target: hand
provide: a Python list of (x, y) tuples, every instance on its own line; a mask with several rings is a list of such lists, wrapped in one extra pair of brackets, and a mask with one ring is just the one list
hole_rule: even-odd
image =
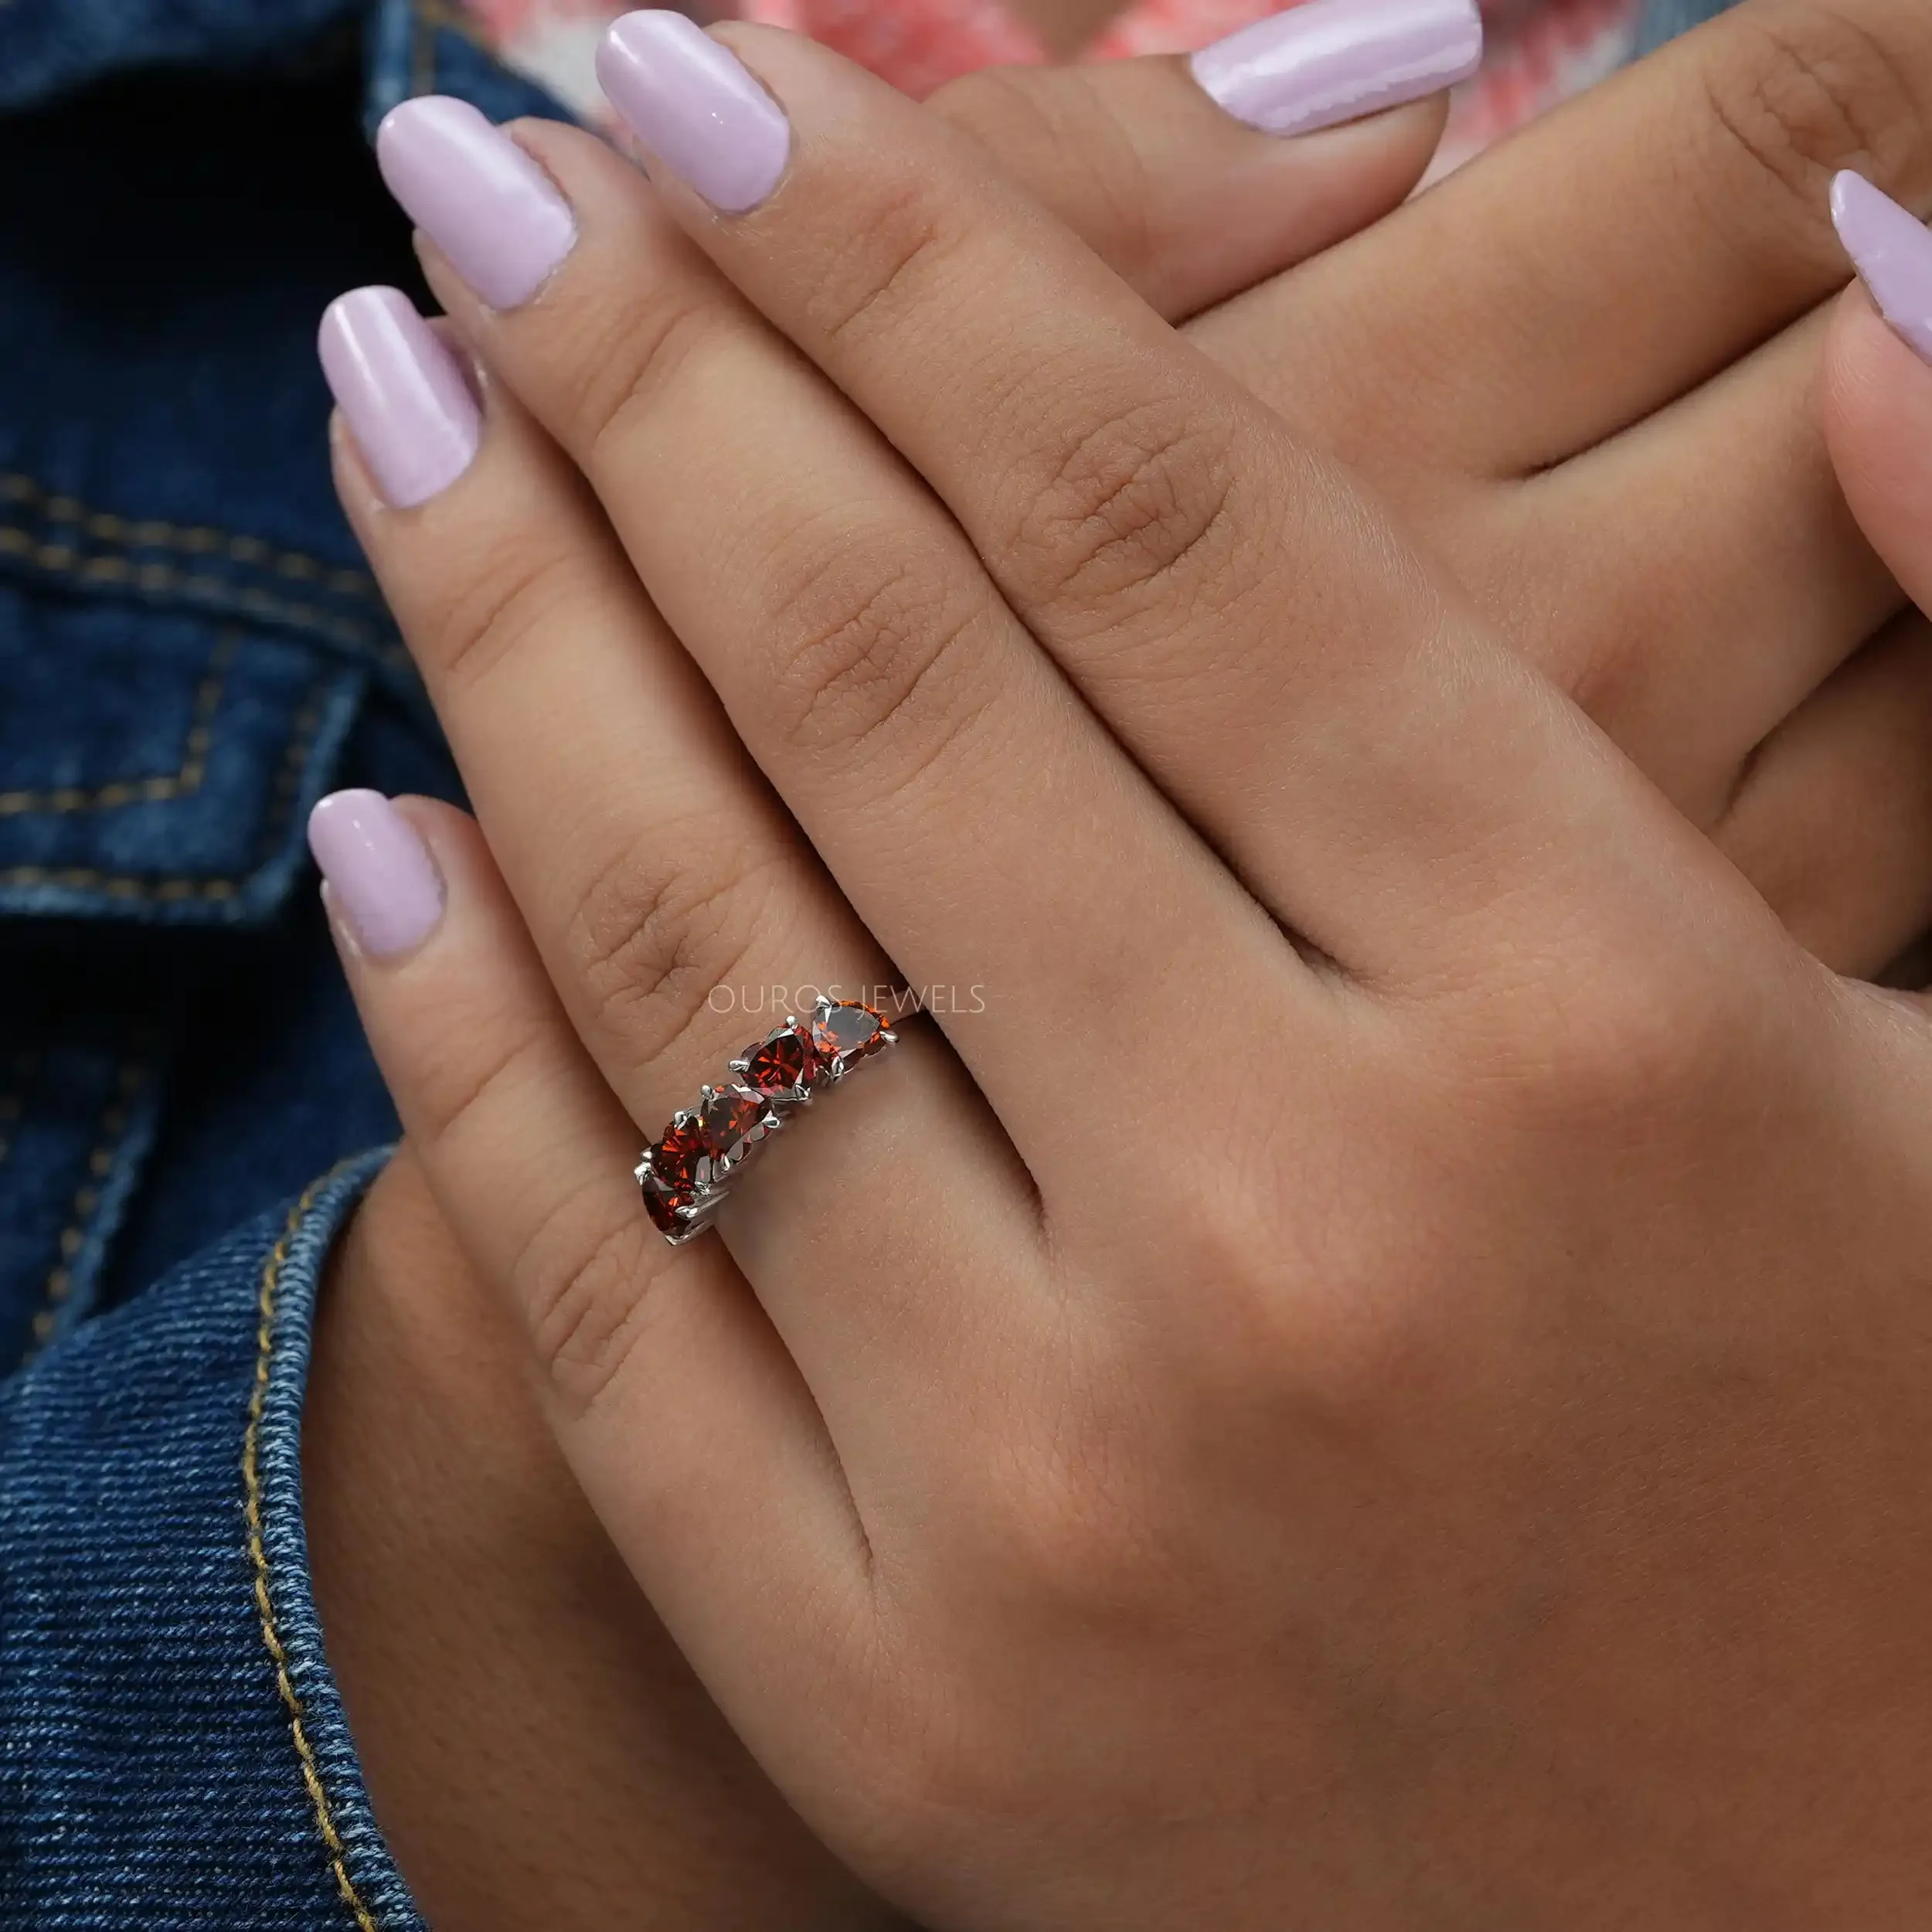
[[(906, 1905), (943, 1926), (1906, 1924), (1932, 1896), (1921, 1837), (1932, 1695), (1912, 1609), (1932, 1570), (1923, 1475), (1927, 1037), (1916, 1006), (1832, 978), (1791, 944), (1733, 871), (1411, 556), (1376, 510), (920, 111), (808, 46), (734, 32), (793, 124), (791, 172), (764, 206), (723, 219), (666, 177), (660, 205), (591, 143), (530, 135), (576, 211), (577, 245), (539, 303), (493, 315), (437, 271), (456, 321), (563, 448), (491, 386), (487, 434), (457, 483), (396, 515), (345, 449), (342, 487), (436, 695), (488, 835), (421, 806), (446, 895), (393, 812), (346, 802), (321, 834), (369, 1029), (451, 1226), (530, 1328), (566, 1456), (619, 1548), (742, 1736), (826, 1838)], [(660, 1121), (744, 1039), (714, 988), (879, 981), (885, 949), (917, 986), (988, 988), (777, 1143), (710, 1243), (672, 1255), (644, 1230), (622, 1168), (633, 1119)], [(792, 344), (784, 350), (679, 242), (666, 208)], [(827, 868), (746, 785), (742, 741)], [(444, 382), (428, 343), (385, 311), (417, 383)], [(355, 407), (366, 444), (394, 436), (366, 387)], [(637, 579), (692, 655), (672, 652)]]
[(319, 1312), (303, 1421), (304, 1518), (330, 1665), (350, 1710), (359, 1760), (384, 1837), (425, 1920), (443, 1932), (886, 1932), (904, 1923), (818, 1847), (736, 1741), (645, 1602), (560, 1458), (530, 1393), (521, 1335), (499, 1305), (479, 1291), (405, 1147), (379, 1176), (338, 1253)]
[[(1920, 753), (1932, 727), (1932, 632), (1902, 602), (1845, 513), (1813, 402), (1828, 298), (1845, 279), (1825, 202), (1832, 173), (1857, 166), (1922, 213), (1932, 207), (1932, 14), (1916, 0), (1752, 0), (1552, 114), (1348, 245), (1196, 321), (1190, 335), (1317, 444), (1341, 454), (1400, 509), (1515, 646), (1568, 690), (1720, 845), (1818, 956), (1844, 971), (1873, 972), (1932, 922), (1932, 767)], [(1104, 136), (1082, 141), (1077, 94), (1034, 102), (1005, 77), (972, 77), (937, 97), (1039, 194), (1050, 189), (1054, 155), (1108, 150)]]
[[(304, 1417), (305, 1519), (332, 1665), (355, 1723), (359, 1757), (388, 1842), (427, 1918), (443, 1932), (506, 1928), (801, 1932), (904, 1924), (817, 1845), (727, 1728), (628, 1577), (552, 1444), (522, 1371), (520, 1337), (464, 1262), (406, 1145), (357, 1213), (321, 1314)], [(1260, 140), (1147, 63), (1100, 70), (1048, 70), (959, 97), (1026, 114), (1060, 208), (1165, 312), (1186, 315), (1290, 264), (1401, 200), (1425, 164), (1443, 119), (1440, 97), (1293, 142)], [(1046, 130), (1069, 145), (1049, 168)]]

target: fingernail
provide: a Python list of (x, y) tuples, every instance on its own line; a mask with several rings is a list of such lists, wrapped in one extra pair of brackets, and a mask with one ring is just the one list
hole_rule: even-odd
[(400, 954), (421, 944), (439, 923), (444, 903), (441, 882), (423, 840), (387, 798), (373, 791), (349, 789), (324, 797), (313, 808), (308, 826), (308, 842), (338, 912), (363, 953), (378, 960)]
[(1484, 29), (1475, 0), (1310, 0), (1246, 28), (1192, 55), (1190, 66), (1199, 85), (1230, 115), (1267, 133), (1285, 136), (1311, 132), (1426, 97), (1469, 77), (1481, 63)]
[(477, 401), (454, 355), (399, 290), (369, 287), (347, 294), (331, 304), (321, 322), (318, 346), (328, 385), (386, 502), (399, 509), (415, 507), (446, 488), (469, 466), (480, 441), (481, 417)]
[(406, 101), (386, 115), (378, 132), (376, 152), (383, 179), (409, 217), (437, 245), (470, 288), (493, 308), (513, 309), (532, 296), (568, 253), (577, 236), (572, 210), (543, 171), (518, 145), (468, 102), (434, 95)]
[(681, 12), (649, 9), (622, 15), (607, 30), (596, 56), (598, 78), (612, 106), (651, 155), (721, 212), (747, 213), (767, 198), (784, 174), (790, 154), (791, 126), (778, 105), (730, 52)]
[(1932, 363), (1932, 233), (1910, 212), (1860, 176), (1848, 170), (1835, 175), (1831, 192), (1832, 213), (1838, 236), (1881, 314), (1898, 335), (1925, 360)]

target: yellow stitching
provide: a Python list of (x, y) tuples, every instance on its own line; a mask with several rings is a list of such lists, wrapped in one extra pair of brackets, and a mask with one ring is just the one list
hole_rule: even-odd
[(364, 572), (335, 566), (301, 553), (276, 549), (257, 538), (236, 535), (204, 526), (183, 526), (159, 520), (131, 520), (95, 510), (70, 497), (52, 495), (31, 477), (19, 473), (0, 474), (0, 498), (36, 508), (51, 522), (73, 524), (92, 536), (127, 547), (171, 549), (194, 555), (221, 555), (245, 565), (265, 568), (295, 580), (317, 583), (339, 593), (375, 600), (379, 594), (373, 580)]
[(126, 584), (142, 590), (183, 592), (216, 600), (247, 614), (300, 627), (359, 649), (373, 648), (392, 663), (406, 664), (407, 654), (367, 624), (335, 616), (315, 605), (292, 601), (212, 577), (190, 574), (164, 563), (138, 563), (124, 556), (87, 556), (72, 545), (47, 544), (18, 526), (0, 525), (0, 554), (16, 555), (43, 569), (87, 583)]
[(434, 26), (423, 0), (414, 0), (411, 10), (412, 29), (410, 91), (413, 97), (420, 97), (437, 92), (437, 79), (434, 41)]
[(43, 790), (0, 792), (0, 817), (29, 812), (63, 815), (114, 808), (136, 802), (157, 802), (193, 794), (203, 781), (214, 719), (225, 690), (226, 675), (237, 648), (238, 634), (230, 629), (220, 634), (210, 659), (209, 669), (200, 685), (180, 767), (174, 774), (117, 781), (92, 789), (66, 787)]
[[(173, 878), (155, 879), (107, 874), (91, 869), (22, 866), (0, 871), (0, 886), (51, 885), (141, 903), (224, 902), (233, 900), (247, 876), (216, 879)], [(270, 815), (264, 825), (264, 842), (270, 842), (284, 823), (312, 755), (322, 719), (321, 695), (332, 679), (325, 676), (313, 686), (292, 723), (291, 740), (275, 781)]]
[(253, 1578), (253, 1595), (264, 1645), (274, 1665), (277, 1692), (288, 1714), (291, 1737), (316, 1824), (329, 1854), (329, 1862), (340, 1895), (353, 1914), (360, 1932), (379, 1932), (347, 1869), (345, 1849), (340, 1838), (316, 1757), (306, 1733), (303, 1706), (292, 1682), (272, 1600), (270, 1572), (263, 1535), (262, 1487), (258, 1468), (258, 1446), (275, 1346), (274, 1328), (280, 1278), (293, 1241), (319, 1193), (333, 1178), (333, 1172), (313, 1184), (295, 1204), (264, 1269), (258, 1300), (257, 1355), (242, 1455), (248, 1550)]
[[(488, 48), (475, 22), (447, 0), (417, 0), (416, 10), (419, 26), (449, 31), (475, 46)], [(419, 79), (425, 79), (433, 85), (435, 77), (432, 68), (425, 74), (419, 70)], [(430, 91), (430, 85), (419, 88), (418, 92)]]
[(202, 879), (173, 878), (155, 879), (111, 875), (85, 868), (56, 869), (23, 866), (0, 871), (0, 886), (53, 886), (76, 890), (100, 893), (107, 896), (141, 903), (168, 903), (199, 900), (223, 901), (234, 898), (240, 882), (232, 879)]
[(21, 1366), (30, 1362), (52, 1336), (61, 1308), (72, 1290), (72, 1264), (79, 1255), (100, 1205), (102, 1182), (109, 1176), (129, 1121), (131, 1104), (148, 1077), (145, 1064), (131, 1060), (122, 1066), (114, 1095), (101, 1117), (96, 1145), (87, 1162), (87, 1177), (73, 1198), (68, 1225), (62, 1232), (56, 1243), (59, 1258), (43, 1287), (42, 1304), (32, 1321), (31, 1337)]

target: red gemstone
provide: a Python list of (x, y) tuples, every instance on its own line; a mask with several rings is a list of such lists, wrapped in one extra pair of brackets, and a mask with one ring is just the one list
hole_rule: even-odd
[(885, 1024), (882, 1016), (869, 1007), (858, 1002), (843, 1002), (821, 1009), (812, 1021), (811, 1044), (821, 1060), (864, 1056), (882, 1045)]
[(801, 1032), (787, 1027), (777, 1032), (746, 1058), (744, 1075), (746, 1085), (767, 1097), (796, 1094), (806, 1087), (817, 1070), (816, 1057), (808, 1038)]
[(658, 1182), (655, 1175), (647, 1175), (641, 1185), (647, 1214), (658, 1232), (667, 1236), (679, 1232), (683, 1224), (679, 1220), (675, 1209), (681, 1204), (679, 1199)]
[(704, 1104), (700, 1117), (705, 1150), (715, 1162), (728, 1165), (742, 1152), (747, 1138), (765, 1117), (765, 1108), (759, 1096), (740, 1088), (725, 1088), (710, 1095)]
[(654, 1173), (669, 1193), (682, 1200), (688, 1198), (698, 1183), (699, 1165), (706, 1151), (700, 1125), (695, 1117), (674, 1122), (651, 1153), (651, 1165)]

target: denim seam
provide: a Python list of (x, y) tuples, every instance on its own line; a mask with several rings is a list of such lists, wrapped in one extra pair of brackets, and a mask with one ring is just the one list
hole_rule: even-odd
[(437, 26), (423, 0), (412, 0), (411, 13), (413, 30), (410, 63), (410, 90), (413, 97), (420, 97), (437, 93), (438, 77), (436, 51)]
[[(108, 874), (90, 869), (64, 869), (26, 866), (0, 870), (0, 886), (53, 885), (77, 890), (90, 890), (142, 902), (169, 903), (196, 900), (223, 902), (233, 898), (252, 873), (215, 879), (185, 877), (151, 878)], [(300, 784), (326, 713), (321, 699), (335, 680), (332, 672), (315, 681), (293, 723), (290, 742), (276, 780), (270, 811), (262, 835), (264, 849), (271, 855)]]
[(439, 80), (435, 41), (438, 32), (450, 32), (472, 45), (488, 50), (487, 44), (479, 35), (474, 22), (449, 0), (412, 0), (411, 11), (416, 29), (413, 59), (412, 92), (418, 97), (438, 90)]
[(213, 723), (226, 690), (228, 674), (238, 648), (240, 634), (230, 628), (220, 633), (209, 659), (209, 668), (198, 689), (194, 709), (179, 767), (172, 774), (118, 780), (92, 788), (70, 787), (0, 792), (0, 817), (32, 813), (61, 816), (138, 803), (160, 802), (195, 794), (203, 781), (211, 747)]
[(52, 1336), (61, 1308), (73, 1289), (72, 1264), (80, 1253), (101, 1203), (104, 1184), (120, 1158), (132, 1121), (134, 1103), (152, 1070), (147, 1061), (132, 1058), (124, 1063), (97, 1132), (97, 1143), (87, 1161), (87, 1177), (73, 1199), (68, 1223), (58, 1238), (56, 1260), (43, 1287), (40, 1308), (33, 1317), (29, 1342), (19, 1366), (30, 1363)]
[(407, 653), (370, 625), (332, 614), (317, 605), (296, 602), (211, 576), (192, 574), (165, 563), (139, 563), (128, 556), (88, 556), (75, 545), (46, 544), (32, 532), (18, 526), (0, 524), (0, 553), (19, 556), (41, 569), (84, 583), (124, 585), (150, 593), (182, 592), (246, 614), (288, 625), (361, 652), (372, 651), (393, 668), (407, 668)]
[(379, 590), (367, 573), (332, 565), (302, 553), (277, 549), (260, 539), (202, 525), (185, 526), (158, 519), (129, 519), (94, 509), (74, 498), (51, 492), (34, 478), (21, 472), (0, 473), (0, 498), (38, 509), (50, 522), (73, 525), (90, 536), (122, 547), (164, 549), (191, 555), (219, 555), (247, 566), (264, 569), (294, 580), (318, 583), (338, 594), (380, 604)]
[(347, 1854), (305, 1725), (304, 1706), (292, 1681), (273, 1600), (270, 1570), (264, 1537), (264, 1502), (258, 1451), (275, 1350), (277, 1301), (281, 1276), (289, 1252), (317, 1198), (352, 1163), (345, 1163), (311, 1185), (296, 1202), (264, 1267), (257, 1301), (257, 1359), (244, 1433), (242, 1463), (248, 1552), (261, 1636), (274, 1668), (277, 1692), (287, 1714), (291, 1739), (317, 1826), (328, 1852), (330, 1866), (341, 1896), (354, 1915), (359, 1932), (378, 1932), (378, 1927), (347, 1869)]

